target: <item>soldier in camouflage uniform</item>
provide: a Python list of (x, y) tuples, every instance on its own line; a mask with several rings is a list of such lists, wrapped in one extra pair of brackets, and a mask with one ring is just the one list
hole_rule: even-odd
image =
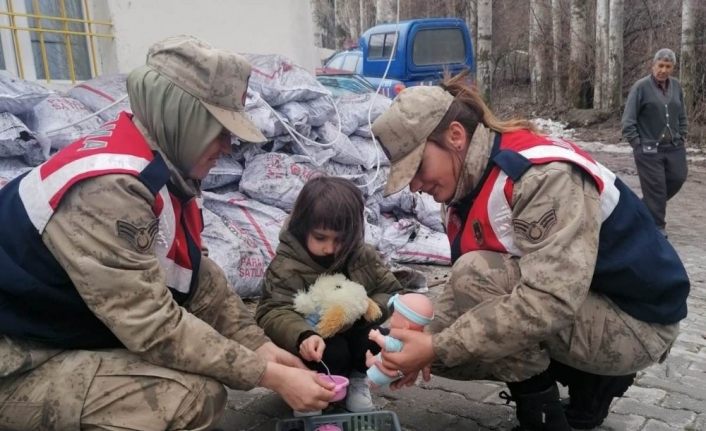
[[(654, 226), (649, 213), (636, 196), (616, 176), (571, 142), (539, 135), (527, 120), (498, 121), (461, 75), (436, 86), (407, 88), (396, 98), (389, 110), (376, 120), (372, 129), (393, 162), (385, 193), (394, 193), (409, 185), (413, 192), (427, 192), (444, 205), (444, 220), (454, 261), (451, 277), (435, 306), (436, 316), (428, 334), (394, 329), (391, 335), (405, 343), (401, 353), (383, 353), (383, 365), (407, 374), (399, 386), (413, 383), (420, 370), (460, 380), (489, 379), (506, 382), (511, 393), (505, 397), (516, 402), (520, 430), (551, 430), (588, 429), (599, 425), (607, 416), (612, 398), (621, 396), (633, 381), (637, 371), (664, 360), (678, 333), (678, 322), (685, 317), (689, 279), (675, 251)], [(570, 402), (562, 407), (556, 381), (569, 386)]]
[(241, 390), (263, 385), (278, 392), (295, 410), (323, 409), (333, 394), (331, 382), (322, 382), (293, 355), (275, 346), (255, 323), (242, 302), (228, 286), (222, 270), (202, 252), (199, 183), (222, 153), (230, 153), (231, 133), (246, 141), (262, 142), (265, 138), (242, 113), (251, 66), (240, 56), (213, 48), (189, 36), (166, 39), (150, 48), (146, 65), (129, 73), (127, 84), (133, 115), (123, 113), (97, 131), (62, 150), (44, 164), (7, 184), (0, 194), (0, 314), (0, 429), (22, 430), (132, 429), (137, 430), (199, 430), (211, 428), (223, 414), (227, 398), (224, 385)]

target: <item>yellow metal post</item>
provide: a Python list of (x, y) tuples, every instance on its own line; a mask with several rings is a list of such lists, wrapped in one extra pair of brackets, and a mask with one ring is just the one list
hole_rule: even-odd
[(71, 41), (71, 37), (68, 33), (69, 30), (66, 11), (65, 4), (64, 0), (59, 0), (61, 15), (64, 19), (63, 23), (65, 32), (65, 44), (67, 51), (67, 59), (69, 70), (69, 75), (72, 83), (76, 81), (75, 71), (74, 67), (73, 56)]
[(91, 52), (91, 64), (93, 73), (93, 77), (98, 75), (97, 64), (97, 60), (94, 41), (93, 33), (92, 24), (90, 13), (87, 0), (83, 0), (84, 8), (84, 16), (86, 20), (88, 32), (90, 35), (88, 35)]
[[(42, 59), (44, 72), (45, 74), (45, 79), (50, 83), (51, 77), (50, 70), (47, 57), (45, 44), (44, 39), (44, 32), (38, 32), (39, 39), (40, 43), (40, 51)], [(41, 15), (41, 11), (40, 6), (38, 0), (33, 0), (33, 10), (36, 14)], [(35, 18), (38, 28), (42, 29), (41, 18)]]
[(19, 78), (24, 78), (24, 74), (22, 58), (19, 46), (19, 41), (17, 35), (17, 29), (15, 21), (15, 16), (13, 10), (12, 0), (6, 0), (7, 9), (9, 15), (10, 27), (12, 31), (13, 38), (13, 42), (15, 49), (15, 57), (17, 65), (18, 72)]

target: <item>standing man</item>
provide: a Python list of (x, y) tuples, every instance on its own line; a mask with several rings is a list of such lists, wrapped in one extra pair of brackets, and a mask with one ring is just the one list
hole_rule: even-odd
[(680, 189), (687, 176), (687, 167), (685, 145), (687, 130), (687, 120), (682, 89), (678, 81), (671, 77), (676, 61), (674, 51), (663, 47), (654, 56), (651, 74), (637, 81), (630, 90), (622, 118), (623, 136), (632, 146), (644, 201), (653, 217), (659, 231), (666, 237), (665, 223), (666, 204)]

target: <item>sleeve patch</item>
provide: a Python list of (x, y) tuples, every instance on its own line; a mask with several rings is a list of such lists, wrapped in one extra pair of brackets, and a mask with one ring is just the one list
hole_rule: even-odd
[(156, 218), (144, 226), (139, 227), (129, 222), (122, 220), (118, 220), (116, 223), (117, 232), (118, 236), (128, 241), (137, 252), (144, 253), (151, 249), (157, 233), (159, 229), (159, 219)]
[(515, 219), (512, 221), (515, 233), (519, 236), (525, 239), (531, 243), (537, 243), (544, 239), (548, 231), (556, 224), (557, 220), (555, 209), (550, 209), (541, 216), (538, 220), (529, 222), (521, 219)]

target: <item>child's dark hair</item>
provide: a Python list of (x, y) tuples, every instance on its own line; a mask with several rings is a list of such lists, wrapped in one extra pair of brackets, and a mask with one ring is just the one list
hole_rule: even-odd
[(327, 176), (321, 176), (309, 180), (302, 189), (297, 198), (289, 218), (288, 229), (301, 244), (306, 247), (307, 236), (314, 228), (328, 229), (338, 232), (341, 246), (330, 269), (335, 270), (342, 268), (354, 250), (364, 242), (364, 201), (362, 193), (351, 181), (342, 178)]

